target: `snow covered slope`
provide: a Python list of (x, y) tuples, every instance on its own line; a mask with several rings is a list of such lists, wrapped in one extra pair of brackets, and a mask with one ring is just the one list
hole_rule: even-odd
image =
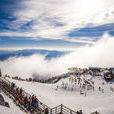
[[(72, 81), (73, 76), (70, 78), (68, 78), (60, 80), (58, 83), (54, 84), (46, 84), (35, 82), (28, 82), (20, 81), (8, 78), (6, 78), (12, 82), (15, 82), (17, 86), (21, 87), (27, 92), (31, 94), (35, 94), (39, 100), (46, 104), (47, 105), (52, 108), (58, 105), (63, 104), (68, 107), (74, 110), (75, 111), (82, 109), (82, 110), (84, 113), (85, 114), (89, 114), (97, 110), (99, 112), (102, 114), (114, 114), (114, 91), (112, 91), (111, 92), (110, 87), (113, 87), (114, 89), (114, 83), (108, 83), (103, 80), (102, 77), (96, 77), (92, 78), (91, 76), (81, 76), (82, 82), (85, 80), (88, 81), (88, 79), (94, 82), (94, 90), (93, 88), (89, 88), (86, 85), (86, 89), (80, 88), (80, 86), (76, 81), (75, 83), (74, 78)], [(99, 91), (99, 87), (101, 87), (101, 91)], [(80, 94), (80, 89), (83, 94)]]

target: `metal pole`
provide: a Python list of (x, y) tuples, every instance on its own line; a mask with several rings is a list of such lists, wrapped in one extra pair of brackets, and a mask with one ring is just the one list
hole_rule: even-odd
[(61, 103), (61, 105), (61, 114), (62, 114), (62, 109), (63, 107)]

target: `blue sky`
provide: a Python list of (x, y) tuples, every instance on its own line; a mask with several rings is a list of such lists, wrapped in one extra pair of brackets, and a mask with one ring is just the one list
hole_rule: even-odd
[(53, 47), (65, 47), (69, 48), (72, 47), (76, 47), (88, 45), (92, 45), (93, 43), (98, 41), (105, 33), (107, 33), (112, 36), (114, 36), (114, 1), (112, 0), (98, 0), (94, 1), (88, 0), (82, 1), (84, 0), (73, 0), (75, 1), (64, 0), (60, 1), (56, 0), (45, 0), (47, 1), (41, 0), (0, 0), (0, 48), (9, 48), (14, 47), (12, 48), (23, 47)]

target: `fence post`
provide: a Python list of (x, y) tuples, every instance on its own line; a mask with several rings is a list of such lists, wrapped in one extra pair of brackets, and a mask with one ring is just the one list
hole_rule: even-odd
[(50, 114), (52, 114), (52, 109), (50, 109)]
[(55, 113), (57, 113), (57, 106), (55, 109)]
[(61, 114), (62, 114), (62, 109), (63, 107), (61, 103), (61, 105)]
[(45, 104), (43, 104), (43, 108), (45, 111)]

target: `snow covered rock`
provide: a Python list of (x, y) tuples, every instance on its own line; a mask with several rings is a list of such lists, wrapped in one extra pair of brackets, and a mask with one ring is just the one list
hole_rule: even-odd
[(0, 94), (0, 105), (10, 108), (9, 103), (7, 102), (5, 102), (4, 97), (3, 98), (2, 94)]

